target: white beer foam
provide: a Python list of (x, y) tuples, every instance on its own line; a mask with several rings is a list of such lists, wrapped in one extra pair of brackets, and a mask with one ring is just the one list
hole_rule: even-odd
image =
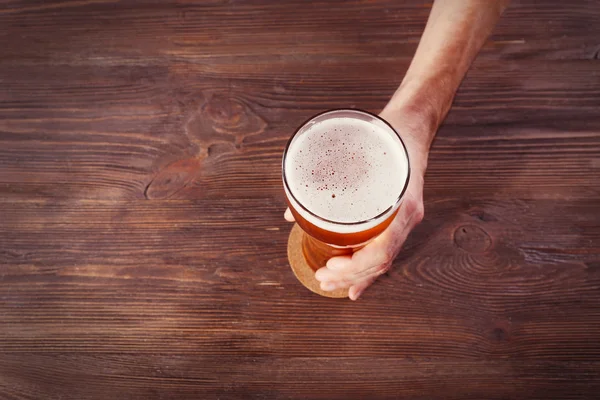
[[(296, 211), (304, 218), (315, 225), (327, 230), (342, 233), (350, 233), (370, 229), (384, 220), (395, 208), (378, 220), (368, 221), (392, 207), (402, 192), (408, 177), (408, 162), (404, 148), (400, 140), (392, 129), (379, 121), (374, 123), (351, 117), (338, 117), (314, 123), (303, 132), (295, 137), (289, 146), (284, 167), (289, 189), (295, 198), (288, 197)], [(367, 221), (358, 225), (339, 225), (316, 218), (315, 215), (329, 221), (347, 223)], [(303, 205), (310, 213), (298, 206), (297, 202)]]

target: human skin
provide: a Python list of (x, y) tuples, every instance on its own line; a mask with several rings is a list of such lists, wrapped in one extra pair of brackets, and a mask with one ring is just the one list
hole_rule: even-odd
[[(347, 287), (349, 298), (355, 300), (381, 275), (389, 270), (410, 232), (424, 218), (423, 189), (429, 149), (438, 129), (450, 108), (455, 94), (469, 67), (491, 32), (509, 2), (508, 0), (435, 0), (427, 24), (411, 63), (399, 87), (379, 115), (386, 120), (400, 133), (407, 148), (411, 164), (410, 182), (399, 211), (394, 220), (384, 232), (362, 249), (349, 256), (332, 257), (315, 275), (323, 290), (328, 291)], [(289, 209), (285, 212), (285, 219), (292, 222), (293, 218)]]

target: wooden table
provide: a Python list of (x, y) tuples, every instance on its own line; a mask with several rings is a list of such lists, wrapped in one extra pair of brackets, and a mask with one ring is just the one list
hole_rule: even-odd
[(357, 301), (325, 299), (312, 294), (297, 282), (286, 261), (286, 241), (291, 226), (283, 221), (284, 197), (280, 180), (281, 151), (295, 127), (312, 114), (328, 108), (351, 107), (379, 111), (400, 82), (418, 42), (431, 5), (416, 1), (221, 1), (5, 0), (0, 5), (0, 399), (591, 399), (600, 394), (600, 2), (516, 1), (508, 10), (466, 78), (433, 147), (425, 187), (426, 219), (412, 234), (393, 268)]

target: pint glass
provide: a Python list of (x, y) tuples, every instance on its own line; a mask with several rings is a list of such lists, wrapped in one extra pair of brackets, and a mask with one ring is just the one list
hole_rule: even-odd
[(351, 109), (337, 109), (318, 114), (303, 124), (290, 139), (284, 152), (282, 170), (284, 188), (289, 207), (297, 223), (304, 232), (302, 243), (303, 254), (310, 268), (315, 271), (324, 266), (329, 258), (340, 255), (349, 255), (363, 247), (385, 230), (397, 214), (409, 181), (410, 167), (407, 150), (398, 133), (385, 121), (376, 115), (363, 111)]

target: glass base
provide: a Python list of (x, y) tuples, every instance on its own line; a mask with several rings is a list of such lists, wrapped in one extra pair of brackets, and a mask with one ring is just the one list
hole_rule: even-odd
[(327, 261), (331, 258), (337, 256), (350, 256), (354, 253), (354, 248), (348, 247), (342, 248), (338, 247), (334, 247), (315, 239), (304, 232), (302, 240), (302, 247), (304, 256), (307, 262), (313, 271), (316, 271), (325, 266)]
[(297, 224), (294, 224), (289, 237), (287, 250), (289, 263), (293, 272), (300, 283), (309, 290), (323, 297), (336, 298), (348, 298), (348, 289), (337, 289), (333, 291), (324, 291), (320, 289), (320, 282), (315, 279), (315, 268), (319, 270), (318, 264), (315, 264), (315, 267), (311, 267), (305, 257), (303, 247), (304, 237), (307, 236)]

